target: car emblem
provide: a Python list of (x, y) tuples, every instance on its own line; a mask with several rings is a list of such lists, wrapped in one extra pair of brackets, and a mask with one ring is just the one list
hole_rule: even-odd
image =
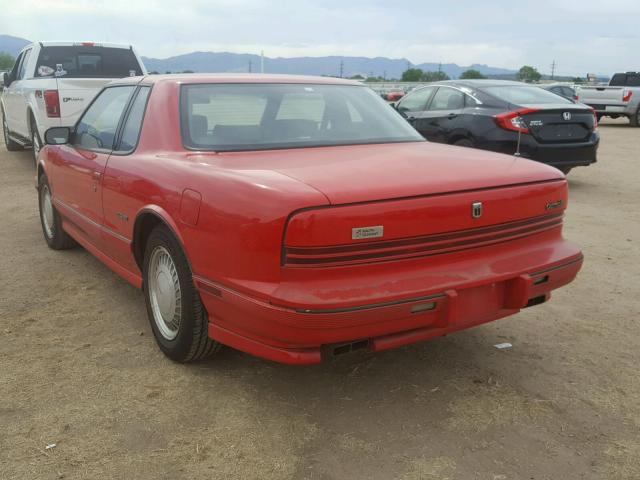
[(567, 121), (571, 120), (572, 116), (570, 112), (564, 112), (563, 115), (562, 114), (564, 120)]
[(472, 218), (479, 218), (482, 216), (483, 210), (483, 206), (482, 202), (476, 202), (472, 203), (472, 208), (471, 210)]
[(352, 239), (357, 240), (355, 239), (377, 238), (383, 236), (384, 228), (381, 224), (378, 226), (373, 226), (356, 228), (352, 228)]

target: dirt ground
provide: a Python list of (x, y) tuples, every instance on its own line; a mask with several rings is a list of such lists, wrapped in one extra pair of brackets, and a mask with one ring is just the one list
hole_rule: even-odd
[[(570, 173), (570, 203), (564, 234), (583, 247), (586, 261), (575, 283), (555, 293), (550, 302), (501, 321), (428, 342), (375, 355), (363, 355), (313, 367), (289, 367), (264, 361), (230, 350), (199, 364), (179, 365), (167, 360), (155, 345), (141, 295), (81, 248), (57, 253), (45, 247), (38, 218), (30, 152), (8, 153), (0, 144), (0, 335), (0, 479), (403, 479), (451, 480), (640, 479), (640, 207), (640, 132), (623, 121), (604, 120), (599, 164)], [(511, 341), (513, 349), (500, 351), (492, 345)]]

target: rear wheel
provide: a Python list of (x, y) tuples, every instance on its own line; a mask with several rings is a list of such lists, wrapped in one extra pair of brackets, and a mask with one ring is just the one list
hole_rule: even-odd
[(474, 142), (469, 139), (465, 138), (457, 140), (453, 144), (453, 145), (462, 147), (473, 148), (474, 146)]
[(32, 146), (32, 150), (35, 164), (37, 165), (39, 152), (42, 147), (42, 143), (39, 135), (37, 125), (33, 116), (31, 116), (30, 123), (32, 135), (31, 134)]
[(555, 167), (557, 168), (563, 173), (566, 175), (574, 168), (572, 167), (568, 167), (564, 166), (566, 167)]
[(41, 175), (39, 179), (38, 193), (39, 201), (39, 212), (43, 233), (48, 246), (55, 250), (61, 250), (70, 248), (75, 246), (75, 241), (63, 230), (61, 218), (59, 214), (53, 205), (51, 193), (49, 185), (45, 175)]
[(635, 114), (630, 117), (630, 122), (631, 126), (635, 127), (639, 127), (640, 125), (640, 105), (635, 113)]
[(8, 151), (18, 151), (23, 149), (22, 145), (16, 142), (9, 137), (9, 131), (5, 116), (3, 111), (2, 120), (2, 125), (5, 145)]
[(153, 332), (160, 349), (171, 359), (180, 362), (187, 362), (202, 359), (220, 350), (221, 344), (208, 338), (208, 318), (193, 282), (192, 273), (184, 253), (180, 244), (166, 227), (160, 226), (154, 229), (149, 236), (145, 250), (143, 268), (143, 287), (148, 315)]

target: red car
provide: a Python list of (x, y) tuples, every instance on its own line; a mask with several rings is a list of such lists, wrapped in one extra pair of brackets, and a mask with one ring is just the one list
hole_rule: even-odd
[(540, 163), (488, 152), (428, 143), (372, 90), (355, 82), (330, 78), (248, 75), (188, 75), (127, 78), (108, 85), (92, 102), (73, 129), (48, 129), (37, 172), (41, 223), (46, 241), (53, 250), (80, 244), (129, 282), (144, 291), (151, 326), (161, 350), (177, 362), (203, 358), (224, 344), (266, 359), (295, 364), (316, 364), (323, 357), (363, 348), (378, 351), (442, 335), (501, 318), (548, 300), (551, 291), (572, 281), (582, 265), (581, 251), (562, 237), (563, 212), (567, 202), (567, 183), (560, 171)]

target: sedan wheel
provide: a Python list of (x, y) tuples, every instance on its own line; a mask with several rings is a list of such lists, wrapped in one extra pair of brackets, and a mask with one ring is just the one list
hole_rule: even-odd
[(49, 239), (53, 238), (55, 225), (53, 207), (52, 203), (51, 196), (48, 185), (44, 185), (42, 189), (40, 203), (40, 208), (42, 220), (43, 229), (44, 229), (45, 236)]
[(149, 291), (154, 320), (160, 332), (165, 339), (172, 340), (177, 336), (179, 330), (181, 315), (181, 288), (176, 268), (174, 262), (166, 248), (159, 246), (152, 251), (149, 268)]
[(45, 175), (41, 175), (38, 180), (39, 214), (44, 237), (46, 242), (49, 247), (55, 250), (67, 249), (75, 246), (74, 240), (66, 233), (62, 227), (62, 221), (60, 216), (56, 210), (52, 200), (51, 190)]
[(168, 357), (176, 361), (185, 362), (201, 359), (212, 354), (221, 348), (221, 344), (212, 340), (208, 336), (209, 319), (194, 284), (190, 267), (180, 243), (166, 226), (158, 226), (149, 234), (144, 251), (143, 272), (143, 287), (150, 324), (159, 347)]

